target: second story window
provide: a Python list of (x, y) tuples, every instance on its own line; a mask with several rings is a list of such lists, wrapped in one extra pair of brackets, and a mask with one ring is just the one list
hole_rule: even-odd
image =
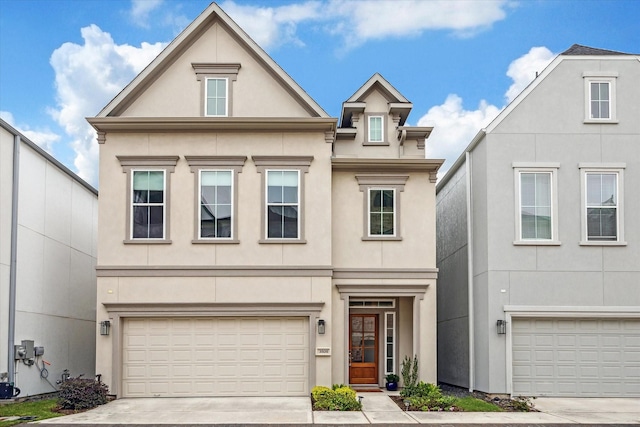
[(514, 244), (527, 245), (559, 245), (557, 226), (558, 217), (557, 206), (557, 185), (556, 180), (559, 163), (514, 163), (515, 181), (516, 216), (516, 235)]
[(299, 171), (295, 170), (267, 170), (267, 213), (267, 238), (290, 238), (297, 239), (299, 235), (299, 223), (298, 219), (299, 207)]
[(200, 170), (200, 238), (230, 238), (232, 234), (232, 214), (233, 208), (232, 171), (228, 170)]
[(580, 164), (583, 214), (582, 212), (582, 245), (625, 245), (624, 238), (623, 180), (624, 164), (616, 164), (602, 165), (598, 164)]
[(206, 78), (206, 85), (205, 108), (206, 116), (227, 116), (227, 104), (228, 100), (227, 93), (228, 80), (225, 78)]
[(132, 176), (133, 181), (132, 186), (132, 239), (163, 239), (165, 232), (164, 228), (165, 220), (165, 172), (156, 170), (134, 170)]
[(369, 236), (395, 236), (395, 189), (369, 189)]

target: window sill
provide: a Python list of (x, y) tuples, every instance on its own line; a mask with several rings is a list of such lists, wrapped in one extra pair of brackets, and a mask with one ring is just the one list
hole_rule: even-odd
[(171, 244), (172, 242), (171, 240), (165, 239), (126, 239), (122, 242), (125, 244)]
[(195, 244), (239, 244), (240, 242), (239, 240), (235, 239), (195, 239), (190, 243)]
[(518, 240), (513, 242), (513, 245), (520, 246), (560, 246), (562, 242), (555, 240)]
[(261, 244), (307, 244), (306, 240), (300, 239), (278, 239), (272, 238), (274, 239), (260, 239), (259, 242)]
[(362, 241), (402, 241), (402, 237), (398, 236), (391, 236), (387, 237), (383, 236), (364, 236), (366, 237), (362, 237)]
[(627, 246), (627, 242), (625, 241), (581, 241), (579, 246)]
[(365, 141), (367, 142), (363, 142), (363, 146), (388, 146), (390, 145), (389, 142), (382, 141), (378, 142)]
[(583, 123), (586, 124), (617, 124), (620, 122), (616, 119), (585, 119)]

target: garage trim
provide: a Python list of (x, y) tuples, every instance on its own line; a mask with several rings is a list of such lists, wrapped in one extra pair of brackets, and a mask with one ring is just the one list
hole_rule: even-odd
[(309, 379), (310, 385), (315, 379), (315, 347), (316, 343), (315, 324), (325, 303), (321, 302), (301, 303), (102, 303), (108, 312), (112, 327), (112, 383), (110, 388), (113, 394), (120, 397), (123, 384), (122, 369), (123, 358), (122, 354), (123, 344), (123, 337), (122, 330), (124, 318), (138, 317), (307, 317), (309, 328)]
[(512, 324), (513, 318), (590, 318), (594, 319), (617, 318), (621, 319), (630, 318), (640, 318), (640, 307), (634, 306), (577, 306), (573, 307), (569, 306), (527, 306), (505, 305), (504, 308), (506, 324), (506, 379), (507, 393), (513, 397), (513, 359)]

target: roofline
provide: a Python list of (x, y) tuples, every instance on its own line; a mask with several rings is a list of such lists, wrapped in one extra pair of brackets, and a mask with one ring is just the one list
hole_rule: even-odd
[(479, 143), (483, 139), (487, 132), (485, 127), (477, 133), (470, 143), (461, 154), (454, 163), (447, 171), (444, 177), (437, 183), (436, 188), (436, 195), (442, 187), (446, 185), (446, 184), (460, 167), (465, 163), (466, 159), (466, 153), (471, 152)]
[(137, 97), (142, 90), (141, 86), (149, 79), (155, 79), (160, 73), (160, 67), (165, 61), (170, 62), (174, 61), (174, 56), (180, 53), (180, 48), (194, 39), (203, 31), (217, 18), (232, 30), (257, 58), (261, 62), (269, 69), (274, 71), (275, 76), (296, 95), (303, 106), (310, 113), (314, 113), (319, 117), (329, 117), (328, 113), (293, 79), (234, 21), (215, 3), (212, 3), (174, 39), (167, 45), (164, 50), (128, 84), (98, 113), (96, 117), (107, 117), (120, 107), (128, 107)]
[(374, 83), (379, 82), (387, 91), (401, 102), (406, 103), (410, 103), (410, 101), (405, 97), (387, 80), (378, 72), (373, 75), (345, 102), (357, 102), (358, 98), (364, 95), (366, 92)]
[(47, 160), (53, 164), (66, 174), (76, 181), (88, 190), (98, 196), (98, 190), (84, 180), (39, 146), (28, 138), (23, 134), (12, 126), (2, 119), (0, 119), (0, 127), (4, 128), (14, 136), (18, 136), (20, 140)]

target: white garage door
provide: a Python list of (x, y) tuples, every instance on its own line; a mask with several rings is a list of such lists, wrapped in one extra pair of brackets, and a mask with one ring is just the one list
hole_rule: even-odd
[(529, 396), (619, 397), (640, 396), (640, 319), (514, 319), (512, 324), (513, 360), (513, 394)]
[(307, 318), (258, 318), (254, 317), (234, 318), (131, 318), (125, 320), (123, 332), (123, 397), (186, 396), (230, 396), (307, 395), (309, 391), (309, 327)]

